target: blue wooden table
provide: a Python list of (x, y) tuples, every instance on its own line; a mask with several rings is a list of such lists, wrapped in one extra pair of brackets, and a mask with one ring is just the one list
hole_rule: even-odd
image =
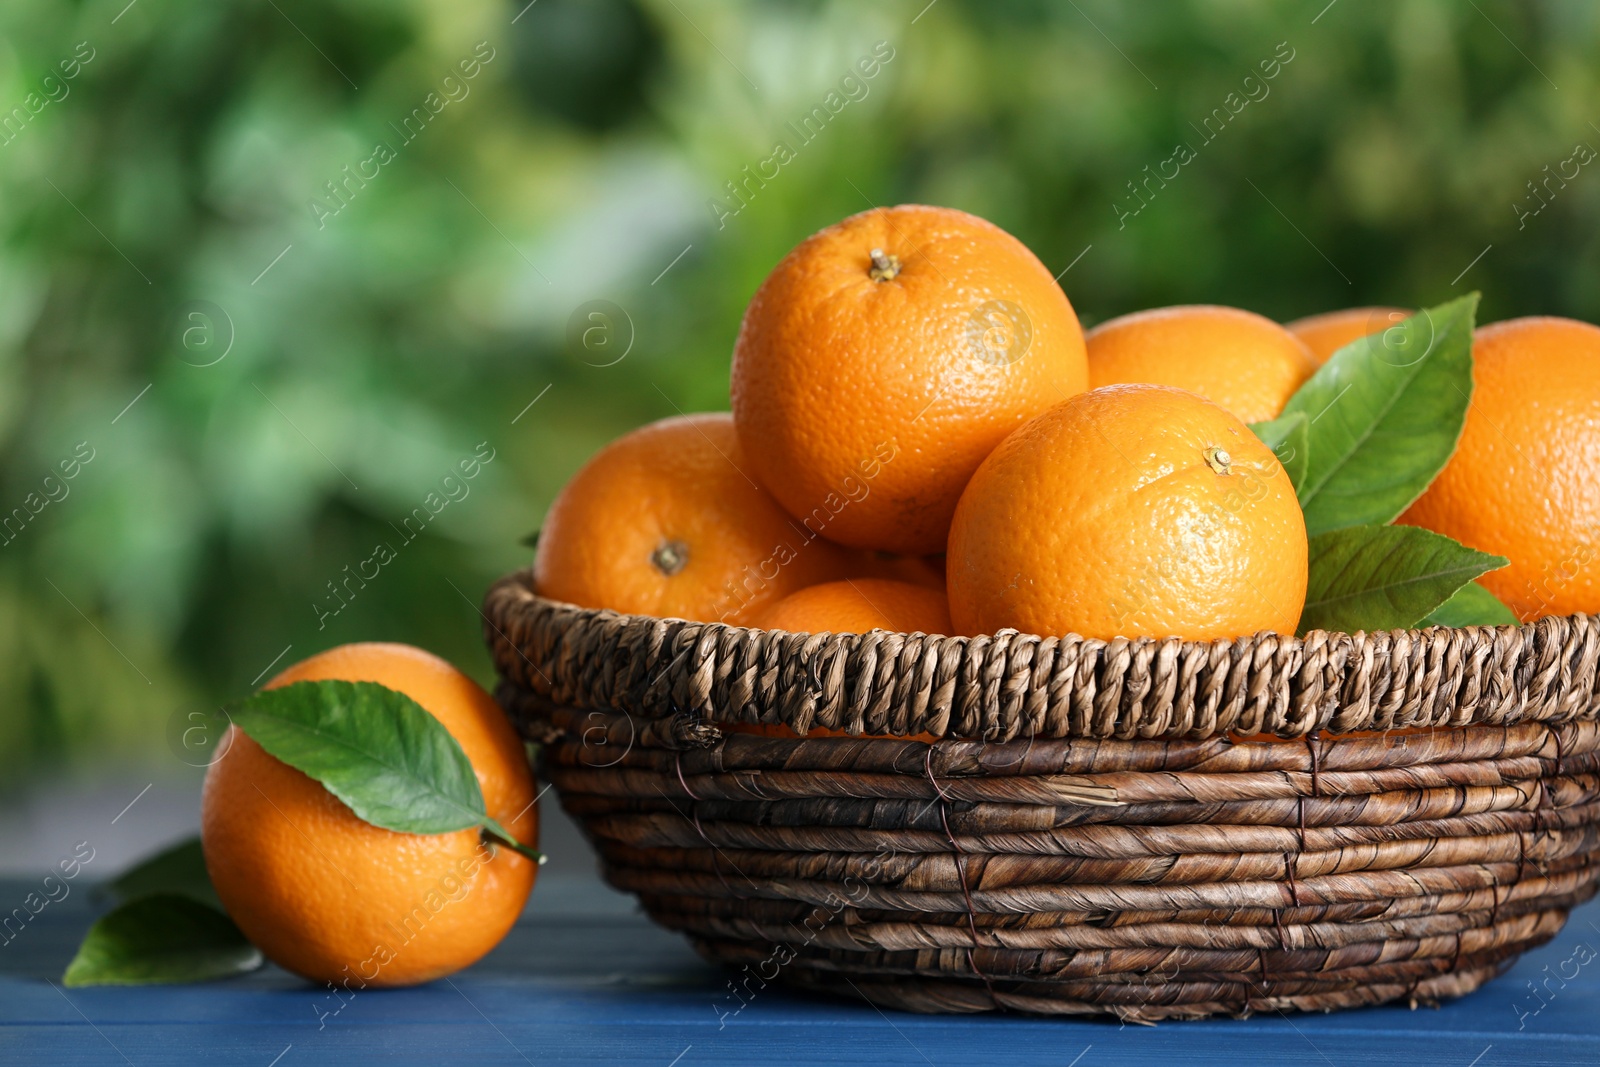
[[(1560, 936), (1489, 987), (1440, 1009), (1379, 1008), (1319, 1016), (1281, 1015), (1140, 1027), (1107, 1022), (1001, 1017), (932, 1017), (880, 1011), (868, 1004), (767, 989), (734, 1015), (724, 973), (700, 961), (679, 938), (653, 927), (630, 903), (591, 878), (569, 874), (541, 878), (526, 915), (505, 942), (477, 966), (452, 978), (413, 990), (359, 992), (344, 1004), (272, 966), (240, 980), (198, 986), (127, 989), (63, 989), (58, 977), (93, 914), (85, 892), (51, 905), (0, 951), (0, 1064), (237, 1064), (265, 1067), (342, 1063), (518, 1065), (572, 1062), (678, 1067), (708, 1064), (826, 1064), (921, 1065), (1038, 1064), (1084, 1067), (1292, 1062), (1310, 1067), (1568, 1065), (1600, 1063), (1600, 901), (1579, 909)], [(21, 901), (33, 885), (0, 881), (0, 902)]]

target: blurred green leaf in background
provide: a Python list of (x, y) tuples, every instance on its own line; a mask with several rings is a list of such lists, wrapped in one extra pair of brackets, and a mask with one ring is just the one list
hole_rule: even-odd
[[(1234, 303), (1280, 319), (1370, 302), (1417, 308), (1481, 289), (1481, 321), (1542, 312), (1600, 320), (1600, 172), (1570, 163), (1600, 143), (1600, 8), (1577, 0), (1360, 3), (1188, 0), (1154, 6), (1095, 0), (719, 3), (702, 0), (89, 0), (10, 0), (0, 11), (0, 508), (0, 782), (66, 765), (169, 760), (162, 742), (170, 716), (239, 696), (281, 665), (346, 640), (385, 639), (419, 643), (487, 676), (476, 606), (487, 582), (530, 558), (522, 543), (565, 478), (608, 437), (673, 412), (726, 407), (727, 360), (745, 301), (779, 256), (810, 231), (875, 204), (929, 201), (977, 212), (1020, 236), (1060, 279), (1086, 324), (1145, 306), (1184, 302)], [(495, 455), (469, 480), (458, 465), (483, 444)], [(379, 543), (394, 554), (368, 575)]]

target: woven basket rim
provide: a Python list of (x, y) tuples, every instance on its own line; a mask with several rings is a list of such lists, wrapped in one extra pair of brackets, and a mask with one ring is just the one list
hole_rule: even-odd
[(1311, 734), (1568, 720), (1600, 713), (1600, 620), (1583, 612), (1512, 625), (1345, 632), (1313, 630), (1301, 637), (1267, 631), (1230, 640), (1040, 636), (1010, 630), (972, 637), (898, 633), (808, 634), (585, 608), (536, 593), (530, 567), (496, 580), (483, 601), (484, 633), (501, 676), (557, 704), (666, 719), (684, 716), (716, 723), (782, 724), (804, 735), (816, 726), (868, 734), (1008, 741), (1018, 737), (1201, 738), (1222, 734), (1303, 737)]

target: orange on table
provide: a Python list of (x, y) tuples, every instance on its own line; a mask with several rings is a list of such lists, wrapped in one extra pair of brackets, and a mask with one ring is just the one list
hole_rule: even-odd
[[(484, 845), (478, 828), (428, 835), (399, 833), (365, 823), (317, 781), (273, 757), (236, 727), (230, 727), (224, 755), (207, 770), (202, 802), (202, 838), (207, 869), (221, 902), (243, 932), (273, 962), (306, 978), (354, 988), (419, 984), (475, 963), (503, 938), (520, 914), (535, 880), (536, 864), (511, 850)], [(538, 845), (536, 795), (522, 742), (490, 695), (451, 664), (423, 650), (401, 644), (363, 643), (341, 646), (308, 658), (275, 676), (266, 689), (309, 680), (372, 681), (406, 694), (437, 718), (459, 743), (475, 770), (487, 811), (523, 844)]]
[(982, 219), (951, 209), (910, 205), (862, 212), (809, 237), (789, 253), (758, 288), (745, 313), (733, 357), (731, 406), (756, 477), (809, 531), (855, 547), (922, 555), (943, 551), (951, 514), (967, 480), (990, 450), (1021, 423), (1086, 387), (1083, 337), (1075, 312), (1047, 269), (1017, 239)]
[(954, 626), (964, 634), (987, 634), (1006, 627), (1033, 634), (1211, 639), (1239, 637), (1261, 631), (1294, 632), (1306, 594), (1308, 548), (1304, 519), (1293, 488), (1277, 459), (1242, 422), (1213, 403), (1181, 390), (1148, 384), (1098, 388), (1059, 405), (1010, 436), (978, 469), (959, 504), (951, 531), (948, 560), (949, 601)]
[(726, 412), (668, 418), (629, 433), (605, 446), (570, 480), (554, 500), (538, 539), (534, 566), (536, 590), (543, 596), (581, 606), (644, 615), (741, 624), (765, 605), (803, 587), (847, 575), (854, 555), (814, 534), (795, 521), (754, 481), (754, 469)]
[(1135, 312), (1104, 322), (1086, 334), (1090, 387), (1142, 383), (1179, 387), (1212, 401), (1246, 423), (1275, 419), (1298, 387), (1315, 372), (1318, 364), (1305, 344), (1278, 323), (1247, 310), (1214, 305), (1182, 305)]
[(1477, 579), (1525, 622), (1547, 615), (1600, 612), (1600, 447), (1600, 328), (1580, 321), (1551, 317), (1525, 317), (1484, 326), (1473, 335), (1474, 390), (1457, 450), (1433, 483), (1397, 521), (1434, 530), (1478, 549), (1507, 557), (1511, 564)]
[(792, 594), (764, 609), (751, 623), (755, 627), (799, 633), (865, 633), (878, 629), (899, 633), (953, 634), (946, 597), (942, 591), (904, 581), (888, 579), (858, 578), (815, 585)]
[(1350, 308), (1307, 316), (1285, 324), (1286, 328), (1306, 345), (1318, 365), (1324, 364), (1335, 351), (1358, 339), (1388, 329), (1410, 316), (1413, 312), (1397, 308), (1372, 306)]

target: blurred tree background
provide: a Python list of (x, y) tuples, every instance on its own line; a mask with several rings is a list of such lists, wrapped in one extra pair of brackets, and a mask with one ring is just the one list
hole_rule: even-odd
[[(1281, 319), (1360, 303), (1427, 304), (1479, 287), (1487, 319), (1542, 312), (1599, 320), (1600, 168), (1573, 163), (1578, 145), (1600, 146), (1600, 8), (1584, 1), (1199, 0), (1140, 6), (1101, 0), (717, 3), (697, 0), (8, 0), (0, 20), (0, 513), (0, 784), (68, 766), (164, 761), (172, 716), (246, 692), (265, 671), (339, 642), (380, 638), (421, 643), (487, 677), (476, 604), (492, 578), (529, 560), (523, 543), (563, 480), (608, 437), (679, 410), (725, 408), (729, 353), (744, 303), (775, 260), (807, 233), (871, 205), (919, 200), (986, 216), (1025, 240), (1060, 279), (1086, 324), (1141, 307), (1180, 302), (1234, 303)], [(397, 549), (376, 578), (332, 592), (382, 541)], [(398, 528), (433, 492), (448, 502), (412, 541)], [(472, 481), (443, 482), (479, 445), (492, 458)], [(815, 114), (827, 120), (808, 141), (795, 132)]]

